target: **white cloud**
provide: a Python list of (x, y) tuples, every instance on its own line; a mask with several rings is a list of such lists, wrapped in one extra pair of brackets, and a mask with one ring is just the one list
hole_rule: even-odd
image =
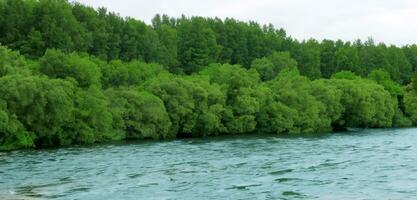
[(271, 23), (278, 27), (282, 27), (287, 30), (288, 34), (299, 39), (315, 38), (320, 40), (324, 38), (350, 40), (365, 39), (371, 36), (378, 41), (401, 45), (412, 43), (417, 43), (417, 24), (412, 21), (417, 18), (417, 2), (410, 0), (308, 0), (210, 0), (203, 1), (187, 0), (76, 0), (82, 3), (95, 7), (103, 6), (124, 16), (129, 16), (149, 22), (155, 14), (159, 13), (177, 17), (183, 14), (190, 16), (194, 15), (216, 17), (232, 17), (243, 21), (253, 20), (263, 24)]

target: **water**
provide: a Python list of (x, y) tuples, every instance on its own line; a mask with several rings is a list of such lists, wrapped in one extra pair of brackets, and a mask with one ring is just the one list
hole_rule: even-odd
[(319, 137), (306, 137), (282, 138), (267, 136), (242, 136), (230, 138), (213, 138), (127, 144), (113, 144), (90, 147), (76, 147), (61, 149), (32, 151), (18, 151), (10, 153), (0, 153), (0, 199), (167, 199), (417, 199), (417, 129), (403, 129), (399, 130), (368, 130), (356, 132), (332, 134)]

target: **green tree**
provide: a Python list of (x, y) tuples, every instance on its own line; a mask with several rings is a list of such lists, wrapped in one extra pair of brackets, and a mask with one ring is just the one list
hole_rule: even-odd
[(330, 40), (323, 40), (320, 45), (320, 61), (321, 65), (320, 70), (324, 78), (328, 78), (337, 71), (336, 67), (335, 66), (335, 53), (337, 49), (337, 48), (334, 41)]
[(28, 75), (31, 73), (28, 67), (28, 65), (25, 58), (18, 53), (16, 52), (11, 51), (8, 49), (2, 46), (0, 46), (0, 77), (7, 75), (17, 74)]
[(166, 73), (162, 66), (158, 64), (149, 64), (138, 61), (127, 62), (123, 62), (119, 60), (112, 61), (108, 63), (104, 63), (97, 60), (95, 61), (101, 68), (102, 75), (101, 79), (103, 87), (107, 88), (111, 87), (128, 86), (137, 86), (142, 84), (146, 82), (146, 81), (155, 77), (161, 73)]
[(34, 29), (32, 29), (28, 34), (27, 38), (23, 43), (20, 50), (21, 50), (22, 53), (28, 57), (33, 58), (37, 58), (42, 56), (43, 54), (44, 56), (45, 48), (45, 44), (43, 40), (41, 32), (37, 31)]
[(36, 133), (35, 143), (36, 147), (43, 147), (65, 145), (71, 144), (72, 133), (67, 131), (68, 125), (72, 123), (74, 119), (74, 104), (73, 102), (75, 89), (72, 83), (62, 80), (53, 80), (43, 77), (29, 76), (25, 77), (18, 75), (0, 77), (0, 99), (6, 103), (7, 110), (11, 116), (15, 116), (18, 121), (25, 127), (26, 131)]
[(274, 93), (275, 102), (276, 101), (280, 102), (290, 108), (295, 110), (292, 116), (285, 116), (293, 119), (293, 127), (287, 132), (292, 133), (310, 133), (326, 131), (331, 131), (331, 117), (326, 116), (326, 108), (324, 104), (316, 99), (311, 93), (311, 81), (299, 74), (298, 70), (294, 69), (286, 69), (279, 74), (276, 78), (268, 83), (268, 85)]
[(203, 18), (196, 17), (191, 19), (183, 18), (180, 20), (177, 28), (178, 32), (178, 51), (179, 61), (184, 70), (185, 73), (189, 74), (200, 70), (209, 64), (217, 61), (218, 55), (221, 47), (217, 45), (215, 33), (212, 31)]
[(369, 79), (373, 80), (384, 87), (391, 95), (395, 97), (402, 96), (404, 95), (404, 90), (401, 85), (391, 80), (390, 74), (387, 72), (381, 69), (377, 69), (379, 70), (373, 70), (368, 76)]
[(158, 51), (160, 52), (158, 59), (157, 59), (159, 63), (160, 63), (164, 66), (171, 72), (176, 73), (180, 73), (182, 72), (180, 68), (179, 67), (177, 42), (178, 38), (177, 34), (177, 30), (169, 26), (169, 25), (164, 24), (157, 28), (156, 29), (161, 45)]
[(359, 58), (358, 51), (356, 47), (346, 46), (338, 49), (335, 53), (335, 63), (336, 71), (351, 71), (360, 74), (360, 69), (358, 69), (359, 65)]
[(33, 13), (32, 18), (33, 28), (41, 33), (45, 47), (46, 48), (54, 48), (62, 50), (66, 52), (75, 50), (80, 51), (86, 51), (88, 46), (91, 45), (86, 42), (85, 37), (86, 31), (83, 26), (79, 23), (72, 13), (72, 6), (65, 0), (43, 0), (36, 3), (33, 9)]
[(2, 0), (0, 3), (0, 43), (4, 44), (15, 50), (19, 50), (26, 39), (26, 35), (29, 33), (32, 22), (31, 18), (33, 15), (32, 13), (34, 5), (32, 1), (16, 0)]
[(111, 88), (105, 92), (111, 101), (111, 107), (114, 120), (113, 127), (118, 133), (124, 135), (123, 138), (132, 139), (144, 139), (148, 138), (155, 139), (172, 138), (176, 136), (175, 132), (170, 132), (171, 124), (168, 114), (164, 106), (163, 101), (156, 96), (144, 91), (139, 91), (136, 89), (126, 89), (128, 88), (115, 89)]
[(101, 72), (99, 67), (87, 57), (83, 57), (78, 55), (74, 53), (66, 54), (58, 50), (47, 50), (45, 54), (39, 61), (39, 72), (48, 76), (52, 78), (58, 78), (63, 79), (68, 78), (72, 78), (76, 80), (80, 87), (88, 87), (92, 85), (100, 85)]
[(9, 114), (6, 108), (6, 104), (4, 101), (0, 101), (0, 151), (5, 151), (17, 149), (22, 148), (29, 148), (34, 147), (34, 143), (35, 135), (32, 133), (27, 131), (21, 123), (17, 119), (15, 115)]
[(412, 121), (413, 125), (416, 125), (417, 123), (417, 93), (414, 91), (410, 91), (405, 93), (404, 99), (405, 113), (408, 118)]
[(260, 75), (262, 80), (265, 81), (271, 80), (276, 77), (277, 74), (284, 69), (287, 68), (295, 69), (297, 66), (297, 62), (293, 59), (291, 57), (289, 53), (290, 52), (276, 52), (271, 55), (265, 58), (257, 59), (254, 60), (251, 67), (258, 71)]
[(100, 142), (117, 139), (121, 139), (121, 137), (113, 132), (112, 127), (112, 115), (109, 109), (109, 100), (103, 93), (98, 86), (92, 86), (86, 89), (77, 89), (75, 96), (74, 102), (75, 108), (75, 119), (71, 127), (71, 128), (74, 133), (72, 140), (77, 144), (91, 144), (96, 142)]
[(196, 107), (192, 94), (189, 93), (193, 86), (190, 82), (183, 79), (174, 77), (171, 75), (162, 75), (154, 79), (145, 86), (146, 90), (155, 95), (159, 97), (164, 103), (166, 109), (167, 109), (170, 119), (172, 123), (171, 132), (181, 134), (186, 133), (190, 133), (196, 124), (196, 120), (197, 114), (195, 111)]
[(372, 81), (360, 78), (360, 77), (345, 76), (347, 79), (340, 75), (335, 74), (330, 83), (342, 91), (342, 95), (341, 100), (342, 104), (345, 108), (341, 119), (337, 121), (337, 126), (348, 127), (368, 127), (372, 128), (379, 127), (392, 127), (392, 120), (395, 113), (395, 101), (392, 97), (389, 92), (384, 89), (384, 87)]
[(298, 117), (298, 113), (296, 109), (291, 108), (276, 99), (275, 94), (272, 89), (265, 84), (264, 84), (257, 88), (257, 97), (260, 103), (260, 110), (256, 115), (257, 127), (257, 131), (261, 133), (270, 133), (274, 134), (291, 133), (298, 132), (298, 130), (293, 126)]
[(226, 110), (223, 117), (223, 120), (229, 134), (246, 133), (254, 131), (256, 127), (255, 115), (259, 110), (259, 102), (256, 96), (256, 91), (255, 89), (259, 82), (259, 74), (254, 70), (248, 70), (236, 65), (226, 65), (214, 64), (202, 71), (201, 74), (210, 77), (210, 82), (213, 84), (219, 84), (226, 96)]
[(316, 79), (321, 78), (320, 63), (320, 47), (318, 42), (314, 40), (308, 40), (308, 41), (301, 43), (294, 43), (294, 45), (291, 51), (291, 55), (294, 57), (298, 64), (298, 68), (300, 72), (300, 74), (307, 77), (311, 79)]
[(396, 82), (403, 84), (407, 84), (410, 82), (413, 71), (412, 66), (403, 51), (399, 48), (394, 46), (390, 46), (387, 50), (387, 58), (393, 70), (387, 72), (391, 72), (391, 75)]
[(402, 49), (404, 53), (412, 67), (412, 71), (415, 72), (417, 68), (417, 45), (413, 44), (414, 45), (408, 45), (403, 47)]

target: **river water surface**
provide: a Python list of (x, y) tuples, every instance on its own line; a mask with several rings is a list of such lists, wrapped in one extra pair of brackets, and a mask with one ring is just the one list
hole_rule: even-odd
[(20, 151), (8, 153), (0, 153), (0, 199), (95, 199), (99, 200), (112, 199), (273, 199), (417, 199), (417, 129), (392, 129), (388, 130), (366, 130), (347, 133), (339, 133), (316, 137), (303, 137), (283, 138), (268, 136), (245, 136), (222, 138), (191, 139), (160, 142), (147, 142), (128, 144), (112, 144), (89, 147), (75, 147), (59, 149)]

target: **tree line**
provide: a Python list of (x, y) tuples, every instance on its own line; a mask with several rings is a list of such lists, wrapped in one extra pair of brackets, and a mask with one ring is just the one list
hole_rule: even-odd
[(232, 19), (192, 17), (173, 18), (157, 15), (150, 25), (132, 18), (124, 18), (103, 8), (95, 9), (76, 3), (70, 3), (64, 0), (0, 0), (0, 66), (0, 150), (62, 146), (74, 144), (88, 144), (116, 140), (141, 139), (160, 139), (255, 133), (286, 134), (329, 132), (350, 127), (370, 128), (405, 127), (417, 125), (417, 80), (414, 74), (417, 64), (417, 45), (400, 47), (375, 44), (372, 40), (349, 42), (325, 40), (319, 42), (315, 40), (298, 41), (286, 35), (284, 30), (275, 28), (271, 25), (262, 26), (254, 22), (242, 22)]
[(78, 3), (70, 3), (65, 0), (0, 0), (0, 43), (18, 51), (29, 58), (36, 59), (44, 55), (45, 51), (50, 48), (57, 49), (67, 53), (76, 52), (84, 52), (104, 60), (109, 61), (118, 59), (126, 62), (136, 60), (159, 63), (169, 71), (176, 74), (190, 74), (198, 71), (212, 63), (236, 64), (249, 68), (256, 59), (268, 56), (275, 52), (289, 52), (297, 62), (301, 74), (311, 79), (330, 78), (332, 74), (345, 70), (351, 71), (360, 76), (365, 77), (374, 69), (383, 69), (388, 72), (393, 80), (401, 84), (408, 84), (417, 66), (417, 45), (399, 47), (382, 44), (375, 44), (374, 40), (348, 42), (327, 40), (319, 41), (312, 39), (304, 41), (299, 41), (288, 36), (283, 29), (278, 29), (271, 25), (261, 25), (255, 22), (243, 22), (228, 18), (223, 20), (218, 18), (188, 17), (173, 18), (166, 15), (156, 15), (149, 25), (141, 21), (128, 17), (124, 18), (113, 12), (109, 12), (104, 8), (94, 9)]

